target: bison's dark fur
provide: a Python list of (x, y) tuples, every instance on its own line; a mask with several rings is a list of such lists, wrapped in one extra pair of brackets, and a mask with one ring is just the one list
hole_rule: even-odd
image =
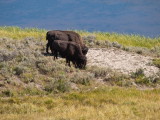
[(65, 41), (59, 40), (54, 40), (52, 44), (52, 47), (51, 48), (54, 52), (54, 59), (57, 58), (58, 52), (62, 57), (66, 58), (66, 65), (67, 63), (70, 67), (70, 61), (72, 61), (72, 62), (75, 66), (76, 67), (81, 68), (85, 68), (87, 61), (87, 59), (85, 55), (83, 55), (81, 48), (82, 47), (78, 44), (74, 42)]
[(48, 50), (49, 46), (52, 51), (51, 46), (52, 48), (52, 43), (54, 40), (58, 40), (69, 41), (75, 42), (79, 44), (80, 44), (80, 45), (82, 48), (82, 52), (85, 56), (87, 54), (88, 50), (88, 48), (84, 45), (80, 35), (77, 33), (73, 31), (64, 31), (59, 30), (55, 30), (51, 31), (48, 31), (46, 34), (46, 40), (48, 40), (48, 42), (46, 46), (46, 52), (49, 53)]

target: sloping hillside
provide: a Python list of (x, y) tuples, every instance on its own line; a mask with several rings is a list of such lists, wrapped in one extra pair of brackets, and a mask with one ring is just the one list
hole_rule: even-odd
[(127, 52), (117, 48), (113, 47), (106, 49), (98, 48), (98, 49), (91, 47), (87, 55), (88, 59), (87, 68), (84, 70), (75, 69), (74, 67), (65, 66), (65, 60), (63, 59), (53, 60), (53, 56), (47, 55), (45, 54), (45, 50), (46, 42), (41, 38), (37, 38), (29, 37), (19, 40), (15, 40), (11, 38), (1, 38), (0, 41), (0, 89), (1, 95), (7, 95), (7, 96), (19, 94), (45, 94), (57, 92), (66, 92), (72, 90), (72, 89), (77, 90), (81, 88), (80, 86), (86, 86), (90, 85), (97, 86), (96, 84), (100, 78), (103, 84), (108, 83), (112, 85), (127, 86), (132, 86), (136, 84), (145, 85), (154, 87), (159, 85), (159, 68), (154, 66), (152, 63), (152, 57), (145, 57), (141, 55), (135, 53)]

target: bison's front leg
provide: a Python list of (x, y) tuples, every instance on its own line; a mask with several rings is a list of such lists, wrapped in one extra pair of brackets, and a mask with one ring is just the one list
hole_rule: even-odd
[(70, 61), (67, 57), (66, 59), (66, 66), (67, 64), (70, 68), (71, 67), (70, 62)]
[(72, 62), (76, 69), (78, 67), (76, 61), (74, 59)]

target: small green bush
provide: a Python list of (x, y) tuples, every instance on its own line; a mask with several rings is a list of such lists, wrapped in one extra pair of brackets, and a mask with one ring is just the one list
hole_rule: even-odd
[(96, 66), (92, 66), (87, 69), (87, 70), (92, 73), (93, 73), (96, 78), (100, 77), (104, 77), (109, 73), (111, 72), (111, 69), (107, 68), (100, 68)]
[(81, 72), (82, 73), (75, 73), (71, 79), (71, 82), (73, 82), (77, 84), (88, 85), (90, 85), (92, 80), (93, 80), (93, 74), (89, 73), (85, 73)]
[(153, 84), (157, 83), (158, 80), (155, 80), (158, 78), (150, 77), (146, 77), (144, 73), (144, 70), (142, 69), (137, 69), (139, 70), (135, 70), (137, 71), (131, 74), (131, 78), (132, 78), (136, 81), (134, 82), (138, 84), (149, 85), (155, 85)]
[(22, 81), (25, 83), (34, 82), (34, 76), (36, 76), (32, 73), (30, 73), (26, 72), (28, 73), (23, 73), (21, 76)]
[(52, 81), (47, 85), (45, 87), (45, 91), (49, 92), (50, 93), (58, 92), (62, 92), (62, 93), (70, 91), (71, 88), (69, 83), (67, 79), (63, 78), (64, 79), (53, 79), (53, 81)]
[(130, 51), (130, 48), (128, 47), (123, 46), (122, 50), (126, 51)]
[(130, 81), (129, 76), (116, 72), (114, 72), (110, 73), (107, 77), (105, 77), (103, 81), (108, 83), (112, 85), (125, 86), (131, 86), (131, 79)]
[(160, 59), (153, 59), (153, 63), (156, 67), (160, 68)]
[(140, 68), (141, 69), (136, 70), (136, 72), (132, 72), (131, 75), (132, 78), (142, 77), (146, 75), (144, 75), (144, 70)]
[(113, 42), (112, 45), (113, 47), (120, 48), (123, 46), (117, 42)]
[(15, 73), (15, 74), (19, 76), (20, 75), (26, 71), (26, 68), (22, 66), (15, 66), (17, 67), (13, 68), (13, 70)]
[(9, 97), (15, 96), (14, 95), (14, 94), (11, 90), (7, 89), (7, 90), (2, 91), (2, 96)]

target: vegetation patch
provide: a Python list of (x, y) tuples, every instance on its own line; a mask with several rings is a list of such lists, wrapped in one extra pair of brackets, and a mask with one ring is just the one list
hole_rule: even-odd
[(154, 59), (153, 62), (153, 64), (159, 68), (160, 68), (160, 59)]
[(22, 119), (26, 120), (33, 119), (54, 119), (58, 120), (63, 119), (82, 119), (89, 120), (98, 119), (102, 120), (115, 119), (117, 118), (121, 120), (128, 119), (146, 119), (151, 118), (155, 120), (158, 120), (160, 116), (159, 114), (160, 110), (160, 102), (159, 91), (158, 89), (141, 91), (135, 89), (114, 87), (105, 87), (101, 86), (101, 88), (96, 89), (87, 91), (75, 92), (53, 96), (34, 96), (16, 97), (0, 98), (0, 116), (2, 120), (9, 119), (18, 119), (18, 120)]

